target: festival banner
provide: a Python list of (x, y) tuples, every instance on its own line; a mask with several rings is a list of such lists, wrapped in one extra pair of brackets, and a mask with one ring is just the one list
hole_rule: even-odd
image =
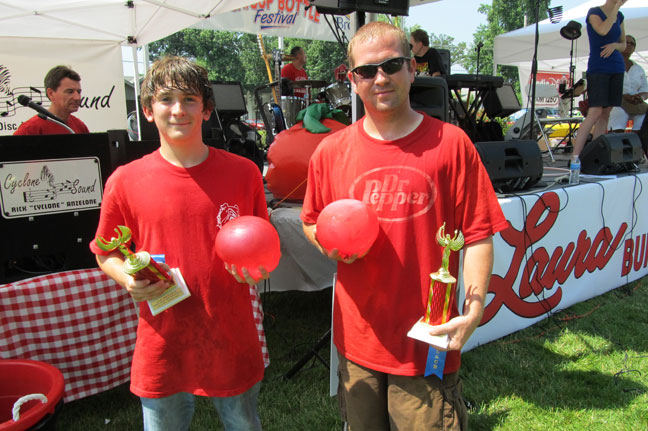
[(24, 95), (48, 109), (50, 103), (44, 88), (44, 77), (51, 68), (57, 65), (67, 65), (80, 74), (82, 91), (81, 107), (74, 115), (82, 120), (88, 127), (91, 132), (104, 132), (110, 129), (126, 129), (126, 107), (122, 64), (121, 47), (113, 42), (71, 40), (62, 45), (60, 40), (32, 38), (14, 38), (0, 37), (0, 44), (3, 48), (3, 54), (0, 60), (0, 135), (12, 135), (20, 124), (36, 114), (33, 109), (20, 105), (17, 101), (19, 96)]
[(308, 0), (266, 0), (228, 13), (220, 14), (199, 22), (192, 28), (226, 31), (233, 31), (274, 36), (331, 41), (337, 41), (330, 27), (339, 28), (345, 35), (347, 39), (351, 39), (351, 20), (349, 16), (335, 15), (323, 15), (317, 12), (315, 7), (309, 7)]

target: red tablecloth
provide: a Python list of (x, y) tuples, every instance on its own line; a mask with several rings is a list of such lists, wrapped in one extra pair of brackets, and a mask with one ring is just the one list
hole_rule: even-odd
[[(0, 286), (0, 354), (1, 358), (31, 359), (46, 362), (58, 368), (65, 375), (65, 402), (83, 398), (112, 388), (129, 380), (131, 361), (136, 338), (137, 316), (134, 304), (127, 292), (98, 269), (85, 269), (46, 275)], [(265, 362), (269, 364), (268, 352), (262, 324), (262, 311), (256, 288), (250, 287), (251, 300)]]

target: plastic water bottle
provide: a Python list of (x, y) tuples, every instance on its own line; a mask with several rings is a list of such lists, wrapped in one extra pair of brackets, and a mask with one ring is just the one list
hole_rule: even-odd
[(581, 164), (580, 160), (578, 156), (575, 156), (571, 161), (570, 166), (569, 179), (569, 183), (570, 185), (574, 185), (579, 184), (580, 178), (579, 180), (580, 174)]

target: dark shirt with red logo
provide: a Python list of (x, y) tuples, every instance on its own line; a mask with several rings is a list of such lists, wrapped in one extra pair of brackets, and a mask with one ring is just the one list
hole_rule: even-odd
[[(379, 216), (380, 231), (376, 241), (367, 255), (351, 264), (339, 264), (334, 307), (334, 341), (339, 351), (347, 358), (359, 364), (378, 371), (401, 375), (423, 375), (428, 349), (427, 344), (409, 338), (406, 334), (415, 322), (424, 315), (430, 284), (429, 275), (440, 268), (443, 249), (435, 241), (436, 232), (446, 222), (446, 233), (452, 234), (456, 228), (463, 232), (466, 245), (488, 237), (508, 226), (487, 174), (471, 141), (461, 129), (425, 115), (418, 128), (406, 137), (392, 141), (375, 140), (364, 132), (363, 119), (322, 141), (310, 161), (308, 183), (301, 219), (307, 223), (316, 223), (318, 214), (327, 204), (340, 199), (353, 198), (369, 204)], [(448, 352), (444, 373), (452, 373), (460, 368), (460, 351)], [(451, 253), (449, 271), (457, 277), (459, 266), (459, 253)], [(456, 299), (451, 306), (451, 318), (458, 315)]]

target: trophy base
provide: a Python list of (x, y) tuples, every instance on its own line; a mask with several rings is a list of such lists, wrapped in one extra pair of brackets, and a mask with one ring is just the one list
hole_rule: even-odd
[(445, 335), (434, 336), (429, 334), (429, 330), (433, 326), (423, 322), (423, 316), (413, 326), (407, 334), (410, 337), (419, 340), (431, 345), (437, 348), (446, 349), (449, 343), (448, 336), (444, 334)]

